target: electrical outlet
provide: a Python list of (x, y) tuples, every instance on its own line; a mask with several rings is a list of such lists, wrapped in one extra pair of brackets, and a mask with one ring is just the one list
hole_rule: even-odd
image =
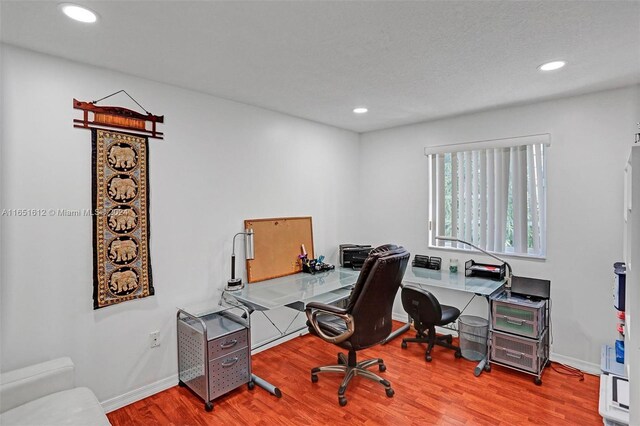
[(159, 331), (155, 331), (150, 333), (149, 338), (150, 344), (150, 348), (155, 348), (159, 346), (160, 346), (160, 338)]

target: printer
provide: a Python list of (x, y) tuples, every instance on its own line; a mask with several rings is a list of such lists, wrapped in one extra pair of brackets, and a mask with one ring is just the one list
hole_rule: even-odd
[(339, 245), (339, 252), (340, 266), (350, 268), (359, 269), (363, 266), (364, 262), (372, 249), (371, 245), (343, 244)]

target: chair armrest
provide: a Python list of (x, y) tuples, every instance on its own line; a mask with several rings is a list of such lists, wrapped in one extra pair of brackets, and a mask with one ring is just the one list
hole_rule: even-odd
[(65, 390), (75, 388), (74, 365), (71, 359), (67, 357), (63, 357), (0, 374), (0, 413), (7, 411), (11, 409), (47, 395)]
[(306, 305), (306, 310), (311, 309), (316, 309), (335, 314), (346, 314), (346, 310), (333, 305), (326, 304), (318, 302), (311, 302)]
[[(353, 316), (349, 314), (343, 309), (337, 307), (316, 302), (312, 302), (306, 305), (305, 313), (309, 322), (312, 326), (317, 334), (324, 340), (331, 343), (340, 343), (349, 338), (355, 331)], [(346, 331), (336, 336), (330, 336), (322, 331), (318, 322), (317, 318), (317, 314), (330, 315), (334, 316), (344, 320), (347, 327)]]

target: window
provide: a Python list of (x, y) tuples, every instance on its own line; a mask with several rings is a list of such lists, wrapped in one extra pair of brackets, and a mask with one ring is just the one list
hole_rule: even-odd
[(549, 134), (424, 148), (429, 158), (430, 174), (430, 219), (429, 224), (430, 246), (435, 247), (469, 248), (465, 244), (438, 240), (435, 236), (450, 236), (469, 242), (491, 252), (538, 257), (544, 257), (546, 253), (546, 149), (549, 145)]

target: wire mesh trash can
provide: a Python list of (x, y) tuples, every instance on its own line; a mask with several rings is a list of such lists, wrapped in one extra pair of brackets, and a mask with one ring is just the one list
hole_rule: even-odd
[(479, 361), (485, 358), (487, 351), (487, 340), (489, 324), (487, 320), (483, 318), (475, 316), (466, 315), (459, 317), (458, 322), (459, 342), (462, 356), (468, 360), (475, 361)]

